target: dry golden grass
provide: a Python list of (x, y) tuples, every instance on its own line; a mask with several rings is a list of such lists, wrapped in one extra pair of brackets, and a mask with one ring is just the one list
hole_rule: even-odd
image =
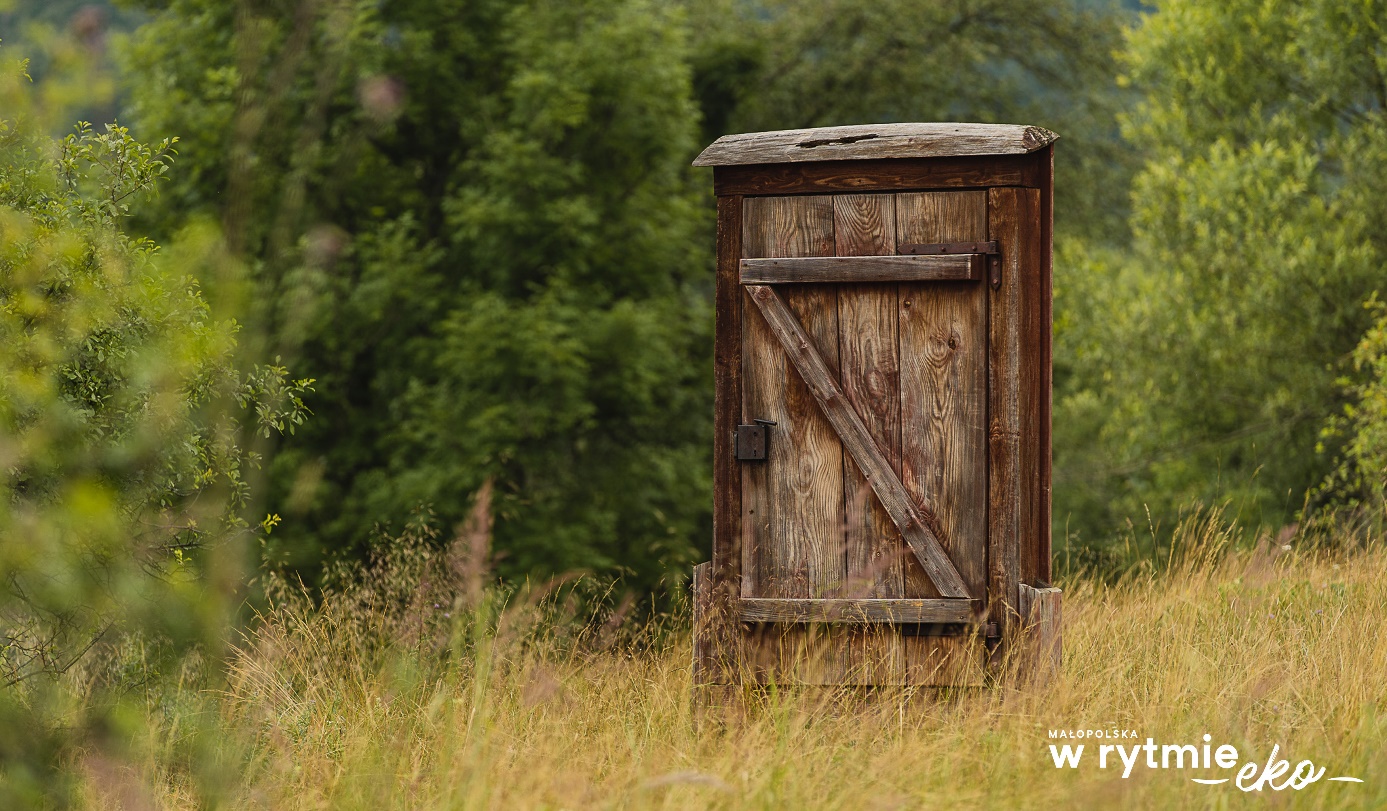
[[(1310, 555), (1265, 544), (1257, 551), (1223, 552), (1216, 520), (1182, 529), (1188, 554), (1161, 571), (1107, 586), (1088, 580), (1065, 583), (1065, 671), (1045, 690), (990, 689), (908, 702), (895, 698), (853, 708), (826, 706), (810, 696), (770, 697), (727, 729), (696, 729), (690, 714), (689, 642), (679, 634), (641, 654), (583, 651), (555, 641), (532, 611), (512, 609), (498, 625), (443, 622), (410, 630), (409, 608), (391, 618), (374, 617), (369, 602), (340, 596), (321, 611), (288, 606), (270, 613), (234, 662), (228, 687), (179, 709), (153, 709), (150, 751), (116, 766), (101, 760), (88, 768), (87, 796), (93, 807), (127, 806), (298, 809), (648, 808), (652, 809), (1141, 808), (1387, 808), (1387, 634), (1387, 552), (1377, 548), (1351, 555)], [(1079, 769), (1056, 769), (1048, 750), (1051, 729), (1134, 729), (1142, 742), (1201, 744), (1204, 733), (1238, 748), (1240, 762), (1266, 760), (1274, 743), (1293, 764), (1307, 758), (1326, 768), (1325, 779), (1303, 789), (1244, 793), (1232, 785), (1196, 785), (1191, 777), (1232, 777), (1235, 773), (1137, 768), (1125, 780), (1115, 756), (1106, 771), (1097, 766), (1097, 741), (1087, 741)], [(194, 769), (177, 768), (198, 708), (216, 713)], [(450, 629), (451, 656), (433, 657), (428, 628)], [(1362, 784), (1327, 781), (1337, 775), (1360, 777)]]

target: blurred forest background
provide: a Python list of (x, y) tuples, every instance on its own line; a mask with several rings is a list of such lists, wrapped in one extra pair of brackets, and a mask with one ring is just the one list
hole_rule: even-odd
[[(1387, 273), (1387, 5), (1329, 0), (1109, 3), (1098, 0), (396, 0), (150, 0), (124, 3), (0, 0), (0, 420), (0, 534), (5, 682), (31, 684), (70, 665), (113, 628), (153, 629), (169, 651), (221, 645), (224, 617), (257, 600), (257, 572), (272, 570), (315, 584), (394, 537), (451, 538), (486, 491), (493, 523), (489, 569), (508, 582), (580, 571), (620, 580), (616, 592), (664, 595), (707, 555), (711, 529), (712, 178), (688, 164), (707, 142), (728, 132), (898, 121), (1034, 123), (1057, 132), (1054, 545), (1060, 571), (1115, 575), (1160, 557), (1183, 514), (1214, 507), (1243, 527), (1309, 543), (1365, 541), (1380, 531), (1387, 441), (1387, 322), (1378, 295)], [(34, 700), (0, 709), (20, 720)]]

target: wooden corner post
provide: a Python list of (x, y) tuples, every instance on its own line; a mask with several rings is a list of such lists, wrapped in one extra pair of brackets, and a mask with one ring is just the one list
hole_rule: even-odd
[(742, 296), (738, 278), (742, 233), (742, 196), (728, 195), (717, 199), (717, 264), (715, 273), (714, 400), (714, 529), (712, 561), (694, 569), (694, 615), (695, 653), (693, 665), (696, 708), (721, 704), (740, 683), (739, 624), (735, 613), (741, 585), (741, 467), (735, 458), (734, 434), (741, 415), (741, 338)]

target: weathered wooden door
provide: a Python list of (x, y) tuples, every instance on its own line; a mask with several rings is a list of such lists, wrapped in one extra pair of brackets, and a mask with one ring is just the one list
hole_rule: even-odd
[(741, 201), (741, 418), (746, 425), (768, 425), (765, 459), (741, 461), (741, 619), (746, 622), (746, 665), (758, 680), (848, 684), (974, 684), (983, 672), (989, 589), (989, 450), (989, 369), (1007, 348), (989, 346), (996, 245), (998, 222), (990, 233), (988, 190), (747, 197)]

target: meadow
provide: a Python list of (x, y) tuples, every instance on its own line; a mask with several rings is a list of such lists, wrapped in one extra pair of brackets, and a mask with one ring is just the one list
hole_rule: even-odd
[[(451, 556), (406, 543), (318, 598), (285, 586), (232, 653), (225, 681), (199, 685), (195, 676), (145, 688), (145, 735), (125, 756), (95, 755), (82, 765), (80, 794), (89, 808), (440, 809), (468, 808), (635, 809), (1128, 808), (1378, 808), (1387, 803), (1382, 754), (1387, 732), (1380, 701), (1387, 692), (1387, 549), (1301, 548), (1289, 537), (1239, 544), (1237, 531), (1214, 514), (1185, 521), (1166, 555), (1112, 582), (1080, 574), (1065, 581), (1064, 671), (1042, 688), (1003, 685), (957, 692), (848, 696), (785, 690), (746, 696), (746, 711), (697, 722), (691, 711), (690, 644), (682, 611), (650, 626), (623, 622), (621, 611), (580, 623), (542, 589), (500, 598)], [(1146, 768), (1144, 753), (1126, 778), (1117, 753), (1100, 769), (1097, 748), (1103, 743), (1203, 744), (1203, 735), (1237, 749), (1237, 767), (1257, 763), (1250, 786), (1277, 745), (1279, 759), (1313, 761), (1323, 778), (1302, 788), (1243, 792), (1231, 781), (1207, 786), (1191, 779), (1235, 778), (1237, 769)], [(1076, 768), (1057, 768), (1049, 746), (1084, 743), (1086, 752)], [(1097, 730), (1136, 738), (1052, 739), (1050, 730)], [(1329, 782), (1338, 775), (1366, 782)]]

